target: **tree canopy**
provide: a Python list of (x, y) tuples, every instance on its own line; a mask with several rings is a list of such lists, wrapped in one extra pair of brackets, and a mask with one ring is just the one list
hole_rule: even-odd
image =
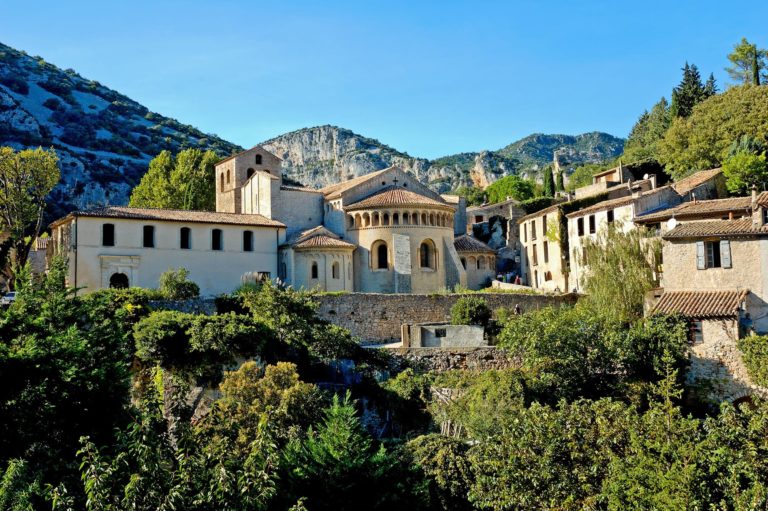
[(768, 78), (768, 50), (759, 48), (754, 44), (749, 42), (746, 38), (742, 38), (740, 43), (736, 44), (732, 52), (727, 56), (731, 64), (726, 70), (730, 76), (736, 83), (745, 84), (759, 85)]

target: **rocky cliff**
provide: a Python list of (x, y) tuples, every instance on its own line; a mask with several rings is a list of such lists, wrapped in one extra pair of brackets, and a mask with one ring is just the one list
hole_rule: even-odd
[(394, 165), (413, 173), (423, 182), (443, 193), (465, 185), (486, 186), (503, 176), (517, 174), (535, 177), (542, 167), (552, 162), (555, 152), (561, 165), (567, 167), (587, 163), (600, 162), (617, 157), (623, 149), (623, 139), (597, 132), (573, 136), (535, 134), (513, 143), (497, 151), (483, 151), (476, 153), (462, 153), (431, 160), (414, 157), (396, 150), (374, 139), (364, 137), (344, 128), (327, 125), (290, 132), (264, 142), (265, 147), (283, 159), (285, 176), (309, 186), (318, 188)]
[(56, 217), (72, 209), (107, 204), (126, 204), (132, 189), (146, 171), (149, 161), (163, 149), (174, 151), (189, 147), (214, 150), (224, 156), (242, 149), (236, 145), (153, 112), (127, 97), (96, 82), (83, 78), (72, 70), (63, 70), (43, 60), (0, 44), (0, 144), (16, 147), (54, 147), (59, 155), (62, 179), (51, 196), (49, 217)]

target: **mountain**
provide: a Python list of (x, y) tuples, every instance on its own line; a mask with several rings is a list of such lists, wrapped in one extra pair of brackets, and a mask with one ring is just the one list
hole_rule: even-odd
[(193, 127), (153, 112), (135, 101), (94, 81), (87, 80), (71, 69), (63, 70), (43, 60), (0, 43), (0, 144), (16, 147), (54, 147), (59, 155), (63, 178), (52, 194), (50, 216), (54, 217), (72, 209), (104, 204), (126, 204), (132, 187), (140, 180), (152, 158), (164, 149), (175, 151), (190, 147), (213, 150), (224, 156), (243, 149), (214, 135), (205, 134)]
[(305, 185), (318, 188), (394, 165), (398, 165), (414, 174), (421, 180), (441, 192), (452, 190), (459, 186), (472, 184), (484, 187), (503, 176), (514, 174), (536, 177), (540, 169), (552, 162), (556, 152), (560, 166), (570, 169), (583, 163), (597, 163), (618, 157), (623, 149), (624, 140), (605, 133), (595, 132), (572, 136), (534, 134), (506, 146), (500, 150), (462, 153), (431, 160), (409, 156), (373, 139), (364, 137), (344, 128), (326, 125), (297, 130), (263, 142), (263, 146), (284, 160), (284, 175)]

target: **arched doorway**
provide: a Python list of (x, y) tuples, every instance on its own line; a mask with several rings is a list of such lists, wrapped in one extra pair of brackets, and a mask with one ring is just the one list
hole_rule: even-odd
[(123, 273), (118, 272), (111, 275), (109, 282), (109, 287), (117, 289), (125, 289), (129, 287), (129, 280), (127, 275)]

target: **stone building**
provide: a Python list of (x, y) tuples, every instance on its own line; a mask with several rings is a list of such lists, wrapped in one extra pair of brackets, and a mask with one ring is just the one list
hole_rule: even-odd
[(751, 333), (763, 334), (768, 332), (768, 205), (768, 192), (751, 198), (752, 215), (737, 217), (731, 214), (728, 219), (698, 220), (681, 223), (672, 222), (671, 228), (662, 235), (664, 263), (663, 290), (651, 311), (682, 314), (691, 321), (691, 340), (694, 357), (692, 363), (691, 378), (714, 380), (721, 398), (738, 399), (756, 389), (750, 381), (737, 346), (737, 339)]
[(510, 198), (498, 203), (467, 207), (467, 233), (484, 242), (497, 253), (497, 271), (512, 272), (520, 273), (520, 267), (522, 247), (520, 241), (518, 220), (525, 216), (525, 212), (517, 200)]
[[(232, 291), (246, 276), (255, 274), (279, 279), (298, 288), (389, 293), (428, 293), (459, 285), (468, 286), (467, 273), (455, 248), (455, 235), (464, 234), (466, 222), (465, 202), (459, 197), (438, 194), (401, 169), (392, 167), (318, 190), (285, 184), (280, 159), (259, 145), (220, 161), (215, 167), (217, 212), (173, 211), (114, 207), (74, 213), (52, 224), (57, 252), (69, 256), (72, 283), (90, 290), (113, 285), (156, 287), (161, 273), (172, 267), (186, 267), (205, 295)], [(471, 256), (483, 264), (471, 270), (471, 286), (476, 287), (495, 271), (488, 267), (495, 259), (489, 252)]]
[(562, 292), (568, 291), (569, 273), (567, 254), (567, 246), (563, 241), (561, 232), (564, 214), (559, 203), (521, 218), (518, 222), (520, 226), (520, 240), (522, 247), (521, 273), (523, 277), (523, 284), (538, 289)]
[(462, 265), (466, 272), (466, 286), (471, 289), (481, 289), (489, 286), (491, 281), (496, 277), (496, 251), (480, 241), (468, 235), (461, 235), (454, 239), (454, 246), (459, 256)]

